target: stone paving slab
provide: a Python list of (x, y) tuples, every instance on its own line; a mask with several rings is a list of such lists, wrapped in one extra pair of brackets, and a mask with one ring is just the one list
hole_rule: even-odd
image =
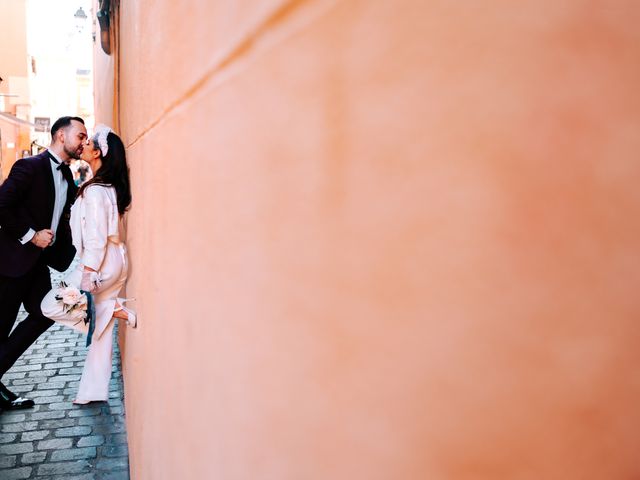
[[(79, 406), (70, 403), (75, 397), (86, 355), (85, 336), (70, 329), (55, 324), (42, 335), (3, 377), (3, 382), (13, 391), (34, 400), (36, 404), (34, 408), (0, 413), (0, 480), (27, 479), (50, 480), (56, 479), (73, 480), (129, 480), (129, 471), (120, 354), (117, 343), (114, 342), (113, 368), (108, 401)], [(62, 278), (62, 274), (52, 271), (54, 285)], [(26, 313), (21, 312), (20, 321)]]

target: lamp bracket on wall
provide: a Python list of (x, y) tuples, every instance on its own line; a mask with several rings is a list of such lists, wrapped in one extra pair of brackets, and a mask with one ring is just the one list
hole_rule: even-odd
[(101, 46), (103, 50), (107, 55), (111, 55), (110, 27), (110, 0), (100, 0), (99, 5), (99, 9), (97, 13), (97, 17), (100, 29), (100, 36)]

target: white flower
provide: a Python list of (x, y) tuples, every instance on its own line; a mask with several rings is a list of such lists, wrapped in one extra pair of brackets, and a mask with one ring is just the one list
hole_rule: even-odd
[(85, 310), (87, 309), (87, 296), (83, 294), (82, 294), (79, 300), (78, 299), (77, 307), (82, 309)]
[(69, 315), (69, 318), (77, 320), (78, 322), (83, 321), (87, 324), (88, 312), (88, 294), (83, 293), (76, 287), (68, 285), (63, 281), (59, 285), (55, 299), (62, 304), (65, 314)]
[[(59, 295), (61, 298), (63, 303), (69, 306), (73, 306), (79, 303), (81, 299), (84, 295), (75, 287), (70, 286), (60, 290)], [(85, 300), (86, 303), (86, 297)]]

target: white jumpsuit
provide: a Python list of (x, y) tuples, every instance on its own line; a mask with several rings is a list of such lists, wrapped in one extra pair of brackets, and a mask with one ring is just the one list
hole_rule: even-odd
[[(65, 283), (80, 288), (83, 268), (85, 265), (99, 272), (101, 277), (101, 286), (93, 292), (96, 312), (95, 329), (86, 359), (75, 402), (107, 401), (112, 365), (112, 349), (114, 321), (112, 317), (117, 297), (127, 278), (128, 262), (125, 244), (121, 241), (118, 209), (115, 189), (109, 185), (93, 184), (85, 189), (82, 197), (78, 197), (71, 209), (71, 227), (74, 245), (80, 258), (80, 265), (66, 276)], [(63, 310), (62, 303), (55, 299), (57, 287), (55, 284), (53, 289), (46, 295), (41, 304), (43, 314), (54, 321), (87, 334), (89, 326)]]

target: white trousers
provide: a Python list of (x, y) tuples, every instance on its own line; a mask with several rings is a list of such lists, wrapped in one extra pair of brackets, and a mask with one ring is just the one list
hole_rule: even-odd
[[(102, 283), (99, 289), (94, 292), (96, 315), (95, 329), (85, 362), (77, 394), (75, 401), (83, 402), (107, 400), (112, 367), (113, 333), (114, 324), (113, 313), (117, 297), (126, 280), (128, 267), (128, 260), (125, 245), (108, 242), (105, 258), (99, 270), (102, 278)], [(57, 284), (45, 297), (41, 303), (42, 313), (55, 322), (86, 334), (88, 330), (88, 325), (69, 314), (64, 312), (62, 303), (55, 299)], [(83, 266), (81, 263), (77, 269), (69, 273), (64, 281), (69, 285), (80, 287)]]

